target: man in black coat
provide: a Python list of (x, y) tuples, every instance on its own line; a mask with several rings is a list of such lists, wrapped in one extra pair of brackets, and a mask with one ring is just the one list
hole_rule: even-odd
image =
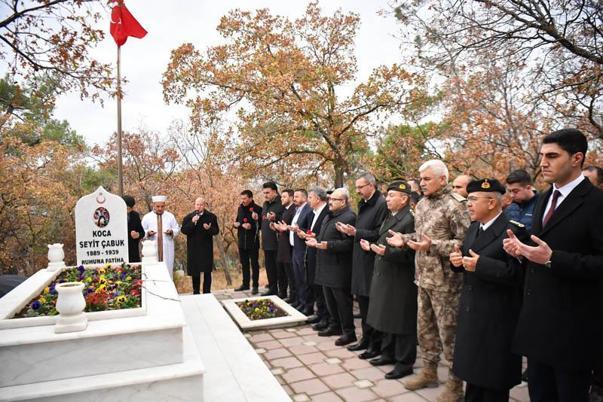
[(279, 295), (277, 260), (278, 242), (276, 233), (272, 228), (274, 223), (278, 222), (281, 218), (282, 212), (282, 206), (276, 183), (272, 182), (265, 182), (262, 190), (265, 201), (262, 208), (262, 222), (261, 226), (262, 240), (262, 248), (264, 251), (264, 258), (266, 273), (268, 281), (268, 290), (262, 294), (262, 296), (275, 295)]
[(211, 289), (211, 274), (214, 267), (213, 256), (213, 237), (219, 233), (219, 228), (216, 216), (212, 213), (205, 209), (205, 201), (200, 197), (195, 200), (195, 210), (184, 217), (181, 227), (181, 232), (187, 236), (187, 273), (192, 276), (193, 294), (200, 294), (200, 274), (203, 273), (203, 293), (210, 293)]
[(139, 213), (133, 209), (135, 202), (134, 197), (125, 194), (122, 198), (123, 198), (127, 206), (128, 245), (129, 263), (141, 262), (139, 244), (141, 239), (145, 237), (145, 233), (141, 223), (141, 219)]
[(339, 225), (355, 225), (356, 216), (349, 206), (349, 192), (344, 188), (338, 188), (329, 196), (329, 214), (325, 220), (320, 232), (317, 236), (306, 241), (307, 247), (317, 248), (316, 261), (316, 272), (315, 283), (322, 286), (328, 310), (331, 317), (331, 321), (328, 328), (323, 331), (319, 332), (319, 336), (342, 335), (334, 342), (338, 346), (346, 345), (357, 340), (354, 327), (351, 289), (351, 278), (353, 243), (353, 239), (337, 229)]
[[(317, 317), (311, 317), (315, 322), (312, 327), (315, 331), (320, 331), (327, 328), (330, 315), (327, 308), (323, 289), (321, 285), (315, 282), (315, 277), (317, 262), (317, 249), (312, 247), (307, 247), (304, 260), (304, 265), (305, 275), (304, 280), (306, 284), (305, 293), (302, 304), (297, 307), (301, 311), (307, 316), (315, 315)], [(308, 199), (308, 204), (311, 210), (304, 219), (300, 219), (299, 228), (297, 234), (299, 238), (305, 241), (314, 238), (321, 233), (322, 227), (329, 213), (329, 209), (327, 203), (327, 192), (323, 189), (318, 187), (314, 187), (309, 190)], [(313, 305), (316, 304), (316, 313)]]
[[(292, 259), (292, 247), (289, 241), (289, 233), (288, 228), (292, 221), (295, 214), (295, 207), (293, 203), (294, 193), (293, 189), (285, 189), (281, 195), (281, 203), (283, 207), (282, 216), (280, 221), (272, 224), (273, 230), (277, 231), (278, 239), (277, 261), (279, 297), (284, 300), (292, 296), (295, 297), (295, 282), (291, 265)], [(289, 297), (287, 293), (287, 287), (289, 289)]]
[(379, 238), (379, 229), (387, 213), (387, 206), (385, 200), (380, 191), (378, 191), (375, 177), (369, 173), (365, 173), (357, 179), (355, 183), (357, 192), (361, 199), (358, 204), (358, 215), (355, 227), (350, 225), (340, 225), (341, 231), (354, 239), (351, 291), (356, 297), (361, 315), (362, 337), (359, 342), (347, 348), (351, 351), (368, 350), (360, 355), (360, 358), (366, 359), (376, 357), (379, 353), (381, 340), (380, 335), (367, 324), (367, 315), (369, 307), (369, 298), (375, 258), (373, 252), (363, 250), (359, 243), (362, 239), (372, 243)]
[(514, 342), (514, 352), (528, 356), (528, 373), (530, 398), (532, 402), (551, 402), (560, 401), (587, 402), (591, 371), (595, 364), (603, 320), (600, 302), (600, 286), (603, 276), (603, 192), (592, 185), (582, 174), (581, 169), (587, 149), (587, 140), (583, 133), (576, 129), (563, 129), (547, 135), (542, 141), (540, 166), (545, 181), (552, 184), (551, 188), (542, 195), (534, 211), (532, 244), (523, 243), (510, 232), (504, 242), (505, 250), (512, 255), (527, 260), (524, 297)]
[(414, 218), (410, 206), (410, 185), (401, 180), (390, 183), (385, 201), (389, 212), (379, 229), (376, 242), (372, 244), (367, 240), (360, 240), (362, 249), (376, 254), (373, 276), (371, 283), (370, 298), (367, 320), (369, 325), (383, 334), (380, 350), (382, 354), (380, 358), (371, 360), (372, 365), (381, 365), (395, 363), (394, 369), (384, 375), (386, 379), (397, 379), (413, 373), (413, 365), (416, 359), (417, 331), (417, 288), (414, 282), (414, 250), (407, 248), (403, 249), (389, 246), (386, 240), (391, 231), (402, 233), (414, 233)]
[(513, 221), (509, 222), (502, 210), (502, 198), (507, 189), (496, 179), (472, 180), (467, 187), (467, 205), (472, 222), (466, 234), (461, 250), (456, 246), (450, 257), (452, 271), (464, 273), (457, 323), (456, 339), (452, 369), (457, 376), (467, 382), (465, 401), (484, 402), (508, 402), (510, 388), (521, 382), (521, 356), (511, 353), (511, 346), (521, 303), (521, 291), (523, 280), (523, 270), (518, 260), (504, 252), (503, 245), (507, 229), (511, 230), (520, 238), (527, 239), (527, 232), (523, 224)]
[(238, 235), (238, 246), (243, 278), (241, 286), (234, 290), (239, 291), (248, 290), (250, 283), (250, 265), (252, 272), (251, 278), (253, 286), (252, 289), (252, 294), (258, 294), (259, 276), (259, 264), (258, 260), (259, 250), (259, 231), (262, 221), (262, 208), (255, 204), (253, 198), (253, 193), (249, 190), (245, 190), (240, 193), (241, 199), (241, 203), (237, 212), (237, 216), (233, 225), (237, 229)]

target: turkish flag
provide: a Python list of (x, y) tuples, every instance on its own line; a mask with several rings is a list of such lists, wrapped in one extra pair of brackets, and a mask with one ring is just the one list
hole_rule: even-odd
[(110, 32), (119, 48), (126, 42), (128, 36), (139, 38), (142, 38), (148, 33), (139, 23), (128, 10), (123, 2), (119, 2), (119, 4), (113, 7), (111, 17)]

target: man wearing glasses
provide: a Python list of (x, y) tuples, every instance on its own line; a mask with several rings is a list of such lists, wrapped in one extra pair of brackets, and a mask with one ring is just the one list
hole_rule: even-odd
[(316, 238), (309, 238), (306, 242), (307, 246), (317, 248), (316, 261), (316, 270), (315, 283), (323, 286), (325, 299), (329, 313), (331, 317), (328, 328), (323, 331), (319, 332), (319, 336), (342, 335), (334, 342), (339, 347), (356, 341), (352, 304), (353, 299), (350, 291), (351, 285), (353, 239), (338, 229), (343, 225), (354, 225), (356, 221), (356, 214), (349, 208), (349, 194), (346, 188), (338, 188), (330, 195), (328, 203), (330, 214), (326, 217), (320, 232)]

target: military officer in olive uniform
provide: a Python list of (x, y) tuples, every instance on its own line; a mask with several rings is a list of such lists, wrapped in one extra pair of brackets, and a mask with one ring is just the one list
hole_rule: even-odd
[(407, 248), (402, 249), (387, 245), (386, 239), (391, 231), (402, 233), (414, 233), (414, 217), (410, 208), (410, 184), (400, 180), (391, 183), (388, 187), (386, 201), (389, 212), (379, 230), (379, 239), (371, 245), (366, 239), (359, 243), (364, 250), (372, 250), (376, 255), (370, 291), (370, 301), (367, 320), (370, 326), (384, 334), (381, 347), (382, 357), (369, 361), (374, 365), (395, 364), (394, 370), (385, 374), (385, 379), (397, 379), (413, 373), (413, 365), (416, 359), (417, 327), (417, 287), (414, 282), (414, 250)]
[(523, 270), (519, 260), (507, 254), (503, 248), (503, 240), (507, 237), (506, 230), (511, 229), (519, 238), (527, 238), (527, 232), (522, 224), (513, 221), (509, 222), (502, 210), (501, 201), (506, 189), (496, 178), (470, 181), (468, 188), (467, 205), (472, 222), (468, 230), (461, 249), (456, 246), (450, 257), (452, 271), (463, 273), (463, 283), (458, 314), (456, 340), (452, 370), (461, 379), (467, 382), (465, 401), (478, 402), (507, 402), (509, 398), (509, 389), (521, 382), (521, 356), (511, 353), (511, 346), (521, 305)]

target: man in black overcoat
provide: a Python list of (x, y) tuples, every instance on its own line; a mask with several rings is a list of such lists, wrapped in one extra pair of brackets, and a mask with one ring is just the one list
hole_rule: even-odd
[(522, 242), (510, 233), (505, 242), (505, 250), (512, 255), (526, 260), (526, 273), (523, 303), (514, 340), (514, 352), (528, 356), (528, 383), (531, 402), (553, 402), (558, 401), (587, 402), (590, 377), (601, 341), (600, 337), (603, 320), (600, 299), (600, 286), (603, 276), (603, 192), (595, 187), (583, 175), (581, 171), (588, 145), (585, 135), (577, 129), (563, 129), (547, 135), (543, 140), (540, 152), (541, 159), (540, 166), (545, 181), (552, 185), (544, 192), (535, 207), (531, 243)]
[(519, 237), (525, 240), (528, 234), (523, 224), (513, 221), (509, 222), (502, 210), (502, 198), (507, 190), (497, 179), (472, 180), (467, 187), (467, 205), (472, 222), (467, 232), (461, 250), (457, 246), (450, 255), (451, 267), (453, 271), (464, 274), (457, 323), (456, 339), (452, 369), (459, 378), (467, 382), (464, 401), (481, 402), (508, 402), (510, 388), (521, 382), (521, 356), (512, 353), (511, 347), (521, 304), (521, 292), (523, 280), (523, 270), (519, 261), (505, 252), (503, 248), (503, 240), (507, 237), (506, 230), (510, 229)]
[(219, 228), (216, 215), (205, 209), (205, 201), (200, 197), (195, 200), (195, 210), (184, 217), (181, 227), (181, 232), (187, 236), (187, 273), (192, 276), (193, 294), (200, 294), (200, 278), (202, 272), (203, 274), (203, 293), (210, 293), (211, 289), (211, 274), (214, 267), (213, 252), (213, 237), (219, 233)]
[(360, 244), (361, 239), (373, 242), (379, 238), (379, 228), (387, 213), (387, 206), (381, 193), (377, 188), (376, 179), (371, 173), (365, 173), (358, 178), (355, 183), (357, 192), (361, 199), (358, 204), (358, 215), (355, 226), (348, 225), (344, 226), (340, 225), (341, 231), (354, 238), (351, 293), (355, 295), (358, 302), (361, 317), (362, 337), (359, 342), (348, 347), (350, 351), (369, 349), (358, 357), (365, 359), (376, 357), (379, 353), (381, 341), (379, 333), (373, 330), (367, 322), (367, 315), (369, 307), (369, 297), (375, 257), (373, 252), (363, 250)]
[(261, 230), (262, 238), (261, 242), (264, 253), (264, 258), (266, 273), (268, 281), (268, 290), (261, 294), (262, 296), (275, 295), (279, 295), (279, 282), (277, 264), (278, 241), (276, 232), (272, 228), (274, 223), (278, 222), (281, 218), (282, 212), (282, 206), (280, 197), (276, 183), (272, 182), (265, 182), (262, 190), (265, 200), (262, 209), (262, 217)]
[(123, 198), (127, 206), (128, 245), (129, 263), (141, 262), (139, 244), (141, 239), (145, 237), (145, 233), (141, 223), (141, 219), (139, 213), (133, 209), (136, 200), (131, 196), (125, 195), (121, 198)]
[(372, 244), (367, 240), (361, 240), (360, 245), (363, 249), (376, 254), (370, 292), (370, 301), (367, 320), (369, 325), (383, 334), (380, 348), (381, 358), (371, 360), (371, 364), (376, 365), (395, 364), (394, 369), (384, 375), (386, 379), (397, 379), (413, 373), (413, 365), (416, 359), (417, 331), (417, 288), (414, 282), (414, 250), (407, 248), (403, 249), (389, 246), (386, 240), (391, 231), (402, 233), (414, 233), (414, 218), (410, 206), (410, 185), (404, 181), (398, 180), (391, 183), (387, 189), (386, 203), (389, 212), (378, 231), (378, 239)]
[(356, 220), (356, 216), (349, 206), (349, 192), (344, 188), (338, 188), (329, 196), (329, 214), (325, 219), (319, 234), (314, 238), (308, 239), (306, 243), (308, 247), (316, 248), (316, 270), (315, 283), (323, 287), (326, 304), (331, 318), (328, 328), (323, 331), (319, 332), (319, 336), (342, 335), (334, 342), (338, 346), (347, 345), (357, 340), (354, 327), (351, 289), (351, 279), (353, 244), (353, 239), (338, 230), (337, 226), (345, 224), (354, 225)]
[[(253, 197), (253, 193), (249, 190), (245, 190), (240, 193), (241, 201), (233, 227), (237, 229), (238, 235), (238, 248), (243, 278), (241, 286), (234, 290), (238, 291), (249, 290), (250, 278), (253, 285), (252, 290), (252, 294), (258, 294), (259, 278), (259, 264), (258, 260), (259, 254), (259, 232), (262, 222), (262, 208), (255, 204)], [(252, 272), (250, 277), (250, 266)]]

